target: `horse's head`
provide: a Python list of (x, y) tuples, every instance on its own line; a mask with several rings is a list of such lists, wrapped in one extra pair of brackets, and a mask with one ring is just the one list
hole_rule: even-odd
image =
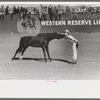
[(65, 37), (65, 35), (63, 34), (59, 34), (61, 33), (54, 32), (53, 34), (55, 39), (61, 39)]

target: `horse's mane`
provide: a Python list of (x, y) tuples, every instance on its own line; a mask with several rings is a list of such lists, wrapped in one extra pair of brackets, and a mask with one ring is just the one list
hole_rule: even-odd
[(51, 32), (53, 33), (41, 33), (37, 35), (37, 37), (45, 39), (46, 41), (50, 41), (54, 39), (60, 39), (65, 37), (65, 36), (61, 34), (57, 34), (56, 32)]
[(53, 34), (51, 33), (40, 33), (36, 36), (40, 37), (43, 36), (51, 36)]

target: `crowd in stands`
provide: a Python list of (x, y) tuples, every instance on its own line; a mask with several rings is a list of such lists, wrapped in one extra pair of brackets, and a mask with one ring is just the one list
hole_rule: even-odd
[(54, 21), (65, 20), (72, 19), (76, 19), (74, 20), (79, 19), (100, 19), (100, 7), (92, 7), (88, 6), (88, 7), (83, 6), (75, 8), (73, 7), (68, 6), (56, 5), (57, 6), (53, 5), (40, 5), (36, 7), (31, 6), (33, 7), (26, 7), (22, 6), (24, 7), (12, 6), (14, 7), (6, 6), (8, 7), (2, 6), (0, 8), (0, 21), (4, 21), (5, 16), (9, 14), (10, 14), (11, 18), (10, 16), (10, 20), (13, 20), (14, 15), (19, 14), (20, 14), (20, 19), (24, 19), (23, 20), (27, 17), (32, 16), (30, 15), (36, 16), (38, 17), (40, 21), (50, 21), (48, 20)]

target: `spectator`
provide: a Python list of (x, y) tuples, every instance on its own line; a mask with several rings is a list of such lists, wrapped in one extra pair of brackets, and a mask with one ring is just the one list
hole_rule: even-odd
[(16, 7), (14, 5), (13, 10), (13, 15), (16, 15), (17, 11), (16, 13)]
[(13, 7), (8, 7), (8, 13), (11, 15), (10, 20), (13, 20)]
[(62, 14), (62, 10), (60, 5), (58, 5), (58, 20), (61, 20)]
[(48, 18), (48, 9), (46, 5), (44, 8), (44, 20), (47, 20)]
[(63, 6), (62, 13), (62, 20), (65, 20), (66, 18), (66, 14), (65, 16), (66, 12), (66, 8), (64, 7)]
[(56, 6), (53, 8), (53, 10), (54, 20), (57, 20), (58, 16), (58, 10)]
[(27, 9), (24, 8), (23, 10), (23, 14), (22, 17), (24, 21), (27, 15)]
[(19, 14), (20, 14), (20, 7), (16, 8), (16, 13)]
[(51, 4), (48, 8), (48, 12), (51, 22), (53, 19), (53, 14)]
[(8, 15), (9, 13), (8, 8), (9, 10), (9, 6), (7, 6), (5, 10), (5, 14)]
[(45, 20), (45, 7), (43, 5), (41, 8), (41, 19), (44, 20)]
[(39, 19), (41, 22), (42, 12), (42, 8), (41, 10), (42, 5), (40, 5), (38, 10), (39, 14)]
[(0, 11), (0, 20), (3, 21), (4, 21), (4, 17), (5, 13), (4, 6), (1, 6)]

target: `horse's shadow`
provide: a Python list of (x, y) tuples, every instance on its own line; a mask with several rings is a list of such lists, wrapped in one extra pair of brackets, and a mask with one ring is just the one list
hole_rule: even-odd
[[(24, 58), (26, 57), (22, 58), (22, 60), (33, 60), (41, 62), (45, 61), (44, 60), (44, 58)], [(67, 60), (61, 59), (50, 59), (53, 61), (58, 61), (67, 63), (71, 64), (73, 63)], [(21, 58), (17, 57), (13, 60), (19, 60)], [(47, 62), (51, 62), (49, 61), (47, 60)]]

